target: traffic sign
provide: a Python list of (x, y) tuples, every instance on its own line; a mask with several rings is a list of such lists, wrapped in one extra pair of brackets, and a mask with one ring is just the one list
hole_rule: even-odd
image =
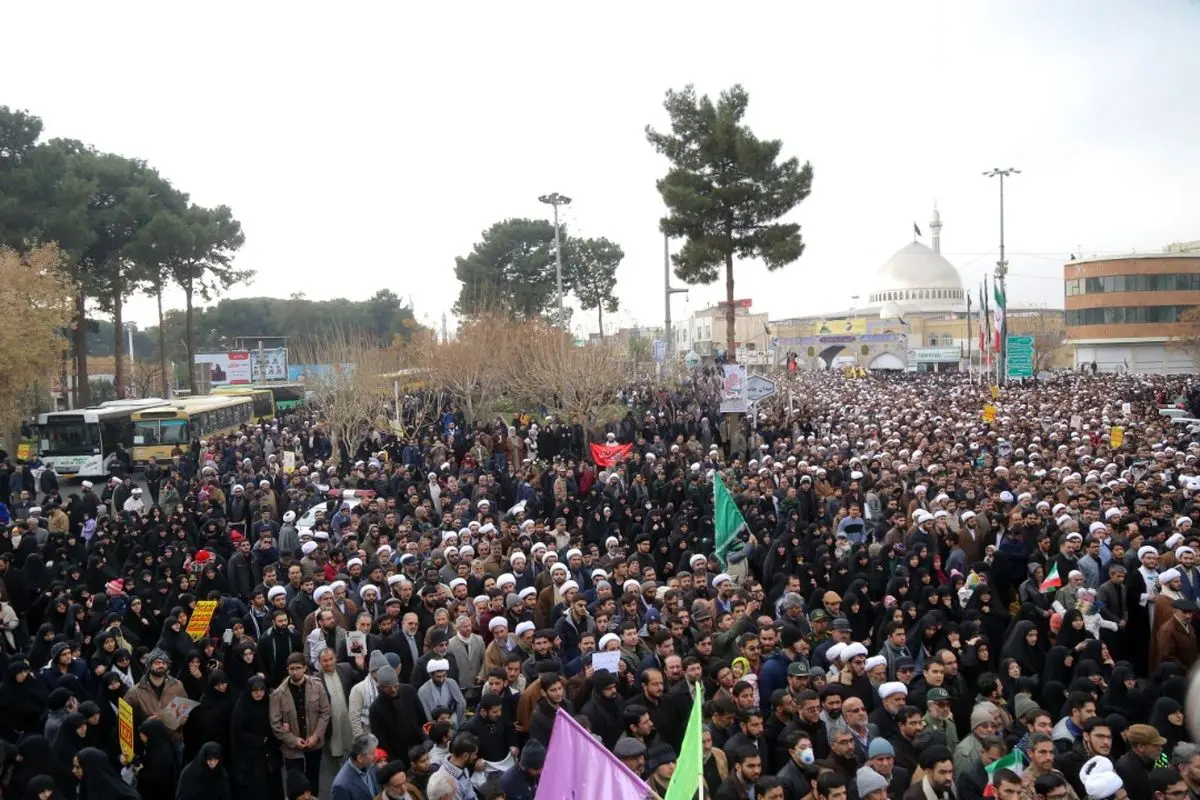
[(752, 375), (747, 378), (746, 384), (747, 398), (750, 403), (757, 403), (775, 394), (776, 390), (776, 384), (774, 380), (757, 375)]
[(1008, 336), (1005, 359), (1007, 375), (1013, 378), (1023, 378), (1032, 377), (1034, 373), (1034, 337), (1029, 335), (1021, 336)]

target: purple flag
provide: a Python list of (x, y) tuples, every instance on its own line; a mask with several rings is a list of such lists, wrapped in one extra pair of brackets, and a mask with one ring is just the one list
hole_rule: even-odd
[(568, 714), (560, 708), (556, 714), (543, 772), (540, 777), (535, 800), (645, 800), (652, 795), (648, 786)]

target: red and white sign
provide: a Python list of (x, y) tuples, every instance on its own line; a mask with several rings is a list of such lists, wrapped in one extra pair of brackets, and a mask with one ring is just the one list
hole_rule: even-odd
[(208, 364), (210, 368), (210, 378), (212, 386), (237, 385), (248, 385), (252, 383), (252, 373), (250, 352), (244, 350), (221, 353), (196, 354), (193, 361), (197, 364)]

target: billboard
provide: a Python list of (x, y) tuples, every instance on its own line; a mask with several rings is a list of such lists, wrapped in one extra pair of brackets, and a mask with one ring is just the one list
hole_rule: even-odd
[(211, 383), (212, 386), (241, 385), (248, 385), (252, 383), (250, 353), (246, 351), (232, 351), (224, 353), (195, 354), (194, 359), (194, 364), (208, 364)]
[(261, 350), (262, 365), (260, 365), (260, 352), (256, 350), (243, 350), (218, 353), (196, 354), (193, 361), (197, 365), (208, 365), (212, 386), (247, 385), (260, 382), (287, 381), (289, 376), (288, 363), (288, 352), (286, 348), (273, 348)]
[(816, 336), (832, 335), (846, 335), (859, 336), (865, 334), (867, 330), (867, 321), (865, 316), (845, 319), (823, 319), (817, 322)]
[(289, 376), (288, 361), (288, 350), (284, 348), (264, 348), (261, 352), (263, 365), (260, 365), (260, 350), (250, 350), (250, 355), (252, 378), (253, 382), (287, 381)]
[(724, 365), (723, 366), (720, 413), (746, 413), (748, 409), (747, 384), (747, 370), (745, 364)]

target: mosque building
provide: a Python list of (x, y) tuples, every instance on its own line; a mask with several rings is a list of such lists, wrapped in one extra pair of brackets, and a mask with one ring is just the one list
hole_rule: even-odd
[[(915, 240), (898, 250), (876, 270), (864, 306), (815, 316), (768, 321), (770, 336), (765, 346), (772, 362), (780, 366), (794, 361), (798, 369), (822, 369), (850, 365), (875, 370), (939, 371), (966, 370), (969, 364), (979, 365), (979, 287), (965, 288), (959, 270), (941, 254), (942, 221), (936, 207), (929, 225), (932, 247)], [(1008, 312), (1009, 335), (1033, 334), (1037, 370), (1071, 367), (1072, 355), (1065, 343), (1065, 314), (1061, 309), (1009, 307)], [(968, 315), (968, 291), (971, 304)]]

